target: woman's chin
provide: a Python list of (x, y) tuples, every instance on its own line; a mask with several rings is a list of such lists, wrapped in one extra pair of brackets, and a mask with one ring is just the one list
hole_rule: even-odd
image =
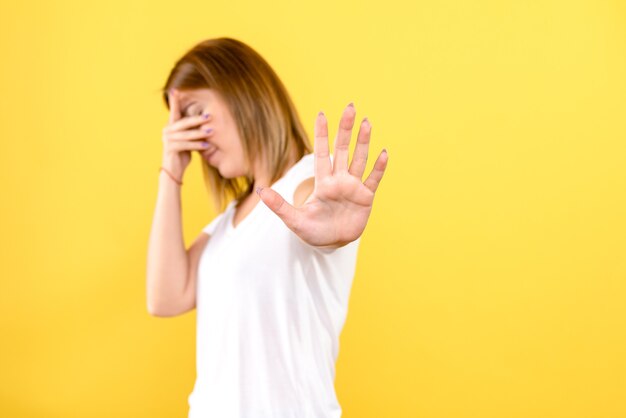
[(223, 177), (225, 179), (233, 179), (239, 177), (238, 175), (230, 170), (219, 167), (221, 166), (216, 166), (216, 168), (219, 172), (222, 178)]
[(220, 164), (218, 161), (214, 166), (220, 174), (224, 179), (233, 179), (241, 177), (246, 175), (246, 173), (240, 169), (236, 169), (231, 166), (227, 164)]
[(202, 155), (202, 157), (207, 164), (217, 170), (222, 178), (227, 179), (232, 179), (246, 175), (245, 173), (235, 169), (227, 164), (222, 160), (219, 149)]

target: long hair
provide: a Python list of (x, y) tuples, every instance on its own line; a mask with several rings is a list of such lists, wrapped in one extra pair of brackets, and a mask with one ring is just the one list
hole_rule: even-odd
[[(162, 90), (163, 99), (169, 110), (168, 92), (170, 88), (182, 89), (210, 88), (221, 94), (235, 121), (242, 144), (245, 159), (252, 165), (252, 158), (261, 158), (263, 163), (268, 170), (272, 183), (281, 178), (288, 168), (290, 154), (295, 154), (299, 159), (306, 154), (313, 152), (312, 147), (293, 103), (285, 87), (275, 72), (263, 57), (249, 46), (238, 40), (226, 37), (203, 40), (193, 47), (176, 62)], [(242, 200), (252, 192), (254, 181), (251, 175), (229, 179), (222, 177), (218, 170), (202, 159), (203, 174), (207, 191), (212, 195), (216, 209), (223, 210), (231, 199)]]

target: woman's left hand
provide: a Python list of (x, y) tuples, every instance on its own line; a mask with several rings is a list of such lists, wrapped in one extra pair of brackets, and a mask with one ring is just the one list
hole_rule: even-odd
[(371, 212), (375, 194), (387, 166), (388, 156), (385, 150), (380, 153), (370, 174), (363, 183), (361, 179), (365, 169), (368, 154), (371, 126), (366, 118), (361, 123), (352, 160), (348, 166), (350, 141), (355, 118), (355, 109), (351, 102), (343, 112), (335, 142), (335, 150), (332, 163), (330, 157), (329, 150), (327, 120), (322, 112), (318, 114), (315, 126), (314, 155), (315, 161), (315, 177), (314, 190), (306, 203), (299, 207), (294, 207), (270, 187), (257, 190), (262, 201), (281, 218), (284, 223), (305, 242), (315, 247), (338, 248), (359, 238), (364, 230)]

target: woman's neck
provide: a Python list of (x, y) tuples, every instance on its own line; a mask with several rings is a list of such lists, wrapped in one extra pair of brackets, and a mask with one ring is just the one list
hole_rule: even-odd
[[(256, 192), (257, 187), (270, 187), (270, 177), (267, 172), (267, 170), (263, 170), (259, 167), (262, 167), (262, 164), (258, 163), (253, 178), (254, 178), (253, 191)], [(290, 155), (288, 163), (283, 174), (287, 172), (294, 164), (298, 162), (298, 158), (296, 154), (297, 151), (294, 146)]]

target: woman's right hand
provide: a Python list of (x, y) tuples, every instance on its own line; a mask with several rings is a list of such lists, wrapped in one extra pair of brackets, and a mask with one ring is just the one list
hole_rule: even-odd
[(191, 151), (196, 150), (202, 151), (207, 149), (209, 145), (206, 141), (198, 141), (198, 139), (203, 139), (211, 135), (212, 131), (207, 132), (205, 129), (188, 129), (202, 124), (210, 120), (210, 116), (199, 115), (182, 117), (179, 100), (178, 93), (175, 89), (171, 89), (168, 95), (170, 110), (170, 114), (168, 123), (163, 129), (163, 157), (162, 166), (168, 170), (181, 181), (185, 170), (191, 160)]

